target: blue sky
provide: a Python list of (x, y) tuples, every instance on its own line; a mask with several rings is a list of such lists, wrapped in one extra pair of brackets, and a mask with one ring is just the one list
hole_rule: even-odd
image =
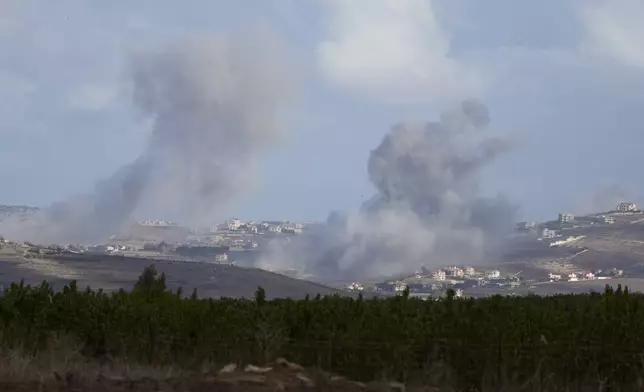
[(229, 214), (249, 218), (324, 219), (329, 210), (352, 210), (372, 194), (366, 173), (367, 157), (393, 123), (403, 119), (432, 120), (448, 105), (471, 96), (485, 100), (492, 114), (491, 132), (516, 133), (521, 145), (486, 169), (480, 185), (485, 194), (503, 193), (520, 204), (523, 218), (544, 219), (564, 209), (582, 212), (627, 196), (637, 201), (644, 191), (638, 170), (644, 138), (644, 127), (641, 115), (644, 104), (644, 27), (637, 18), (644, 13), (644, 3), (636, 0), (442, 0), (193, 0), (87, 1), (7, 0), (0, 2), (0, 162), (0, 203), (44, 205), (92, 188), (94, 183), (137, 156), (144, 146), (149, 124), (131, 103), (127, 66), (130, 53), (196, 34), (234, 34), (261, 25), (277, 31), (287, 43), (299, 83), (300, 97), (289, 114), (287, 141), (275, 149), (263, 151), (255, 190), (243, 196)]

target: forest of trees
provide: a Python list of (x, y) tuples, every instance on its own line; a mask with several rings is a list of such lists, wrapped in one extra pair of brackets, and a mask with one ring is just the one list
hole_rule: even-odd
[(490, 386), (507, 382), (536, 384), (555, 381), (560, 385), (574, 385), (589, 379), (606, 380), (619, 385), (634, 385), (644, 372), (644, 295), (629, 293), (626, 288), (607, 288), (603, 294), (512, 297), (497, 296), (483, 299), (458, 299), (451, 296), (437, 301), (425, 301), (404, 296), (388, 299), (356, 299), (337, 296), (308, 298), (304, 300), (266, 300), (264, 290), (258, 287), (255, 299), (200, 299), (196, 290), (190, 297), (166, 290), (164, 277), (148, 266), (131, 292), (106, 293), (77, 287), (75, 281), (57, 293), (45, 282), (37, 288), (14, 283), (0, 299), (0, 344), (5, 348), (21, 348), (35, 354), (47, 347), (52, 340), (71, 337), (82, 343), (84, 354), (92, 357), (109, 356), (142, 363), (199, 366), (204, 362), (225, 364), (231, 362), (262, 364), (281, 356), (306, 366), (315, 366), (357, 379), (367, 380), (384, 377), (401, 381), (422, 380), (432, 368), (439, 366), (445, 375), (456, 375), (461, 388), (480, 384), (483, 378)]

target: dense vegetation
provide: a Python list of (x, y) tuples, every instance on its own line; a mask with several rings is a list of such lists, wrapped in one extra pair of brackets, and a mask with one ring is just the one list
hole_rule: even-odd
[(14, 283), (0, 299), (0, 339), (3, 347), (24, 349), (35, 353), (47, 347), (49, 342), (62, 336), (76, 338), (83, 344), (85, 355), (106, 356), (147, 363), (198, 366), (205, 362), (226, 363), (232, 361), (260, 363), (282, 356), (304, 365), (318, 366), (360, 379), (387, 377), (402, 380), (419, 379), (428, 375), (438, 366), (442, 376), (456, 378), (461, 387), (514, 383), (574, 385), (592, 380), (629, 385), (637, 381), (644, 367), (644, 297), (619, 287), (615, 290), (607, 288), (603, 294), (514, 297), (495, 297), (484, 299), (455, 299), (450, 296), (439, 301), (424, 301), (403, 296), (385, 300), (329, 297), (300, 300), (266, 300), (260, 287), (254, 300), (225, 299), (221, 300), (199, 299), (196, 292), (190, 297), (166, 291), (164, 276), (157, 276), (153, 268), (147, 268), (132, 291), (107, 294), (100, 291), (79, 290), (74, 282), (55, 294), (46, 282), (37, 288)]

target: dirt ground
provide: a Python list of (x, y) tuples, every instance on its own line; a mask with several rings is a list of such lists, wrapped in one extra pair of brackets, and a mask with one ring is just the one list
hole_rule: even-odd
[(87, 257), (80, 255), (67, 255), (66, 258), (23, 257), (24, 250), (5, 245), (0, 251), (0, 283), (7, 287), (13, 282), (18, 282), (22, 279), (28, 284), (37, 285), (46, 279), (56, 290), (76, 279), (79, 287), (100, 288), (107, 292), (123, 289), (130, 290), (146, 266), (154, 264), (158, 271), (166, 275), (168, 288), (174, 290), (182, 286), (184, 293), (190, 294), (197, 287), (200, 297), (239, 297), (252, 298), (258, 286), (264, 287), (268, 299), (279, 297), (303, 298), (307, 295), (313, 297), (318, 294), (325, 295), (339, 294), (352, 295), (342, 291), (315, 283), (297, 279), (255, 268), (244, 268), (235, 266), (193, 262), (185, 262), (113, 256)]
[(216, 391), (227, 392), (263, 392), (286, 391), (337, 391), (342, 392), (375, 391), (439, 391), (428, 387), (410, 388), (395, 382), (383, 382), (361, 383), (348, 380), (341, 377), (315, 370), (307, 370), (285, 360), (280, 360), (268, 367), (256, 367), (251, 365), (239, 369), (233, 363), (214, 373), (206, 373), (201, 376), (158, 378), (147, 377), (133, 378), (118, 376), (107, 376), (99, 375), (95, 377), (70, 372), (63, 374), (52, 372), (53, 376), (41, 381), (20, 381), (0, 382), (0, 391), (6, 392), (31, 391), (74, 392), (78, 391), (105, 392), (137, 391), (144, 392), (161, 391), (212, 392)]

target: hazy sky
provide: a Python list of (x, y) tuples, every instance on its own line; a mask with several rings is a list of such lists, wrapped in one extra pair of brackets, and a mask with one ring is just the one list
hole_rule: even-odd
[(644, 146), (644, 26), (640, 22), (644, 4), (641, 0), (440, 0), (210, 0), (174, 1), (0, 0), (0, 203), (44, 205), (92, 188), (93, 183), (139, 155), (151, 124), (132, 104), (128, 62), (132, 51), (156, 47), (187, 36), (239, 32), (260, 25), (276, 30), (290, 47), (301, 98), (290, 114), (288, 142), (263, 157), (257, 193), (250, 194), (229, 214), (247, 218), (324, 219), (330, 209), (352, 210), (373, 193), (366, 175), (367, 157), (393, 123), (403, 119), (432, 120), (445, 106), (467, 97), (484, 99), (492, 114), (491, 132), (512, 132), (520, 136), (520, 146), (487, 169), (483, 189), (486, 194), (504, 193), (521, 205), (524, 218), (543, 219), (561, 210), (578, 210), (613, 200), (609, 185), (620, 184), (619, 191), (635, 199), (644, 192), (638, 168)]

